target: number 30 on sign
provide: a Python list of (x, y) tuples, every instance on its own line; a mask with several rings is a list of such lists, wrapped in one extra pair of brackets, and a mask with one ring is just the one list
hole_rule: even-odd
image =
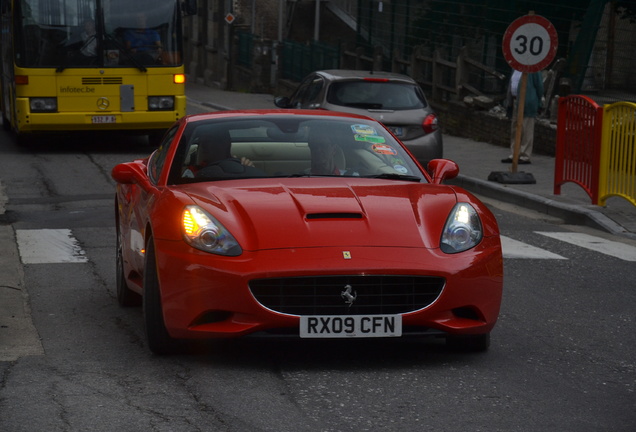
[(509, 63), (511, 67), (522, 72), (537, 72), (544, 69), (551, 63), (555, 56), (558, 46), (558, 37), (555, 27), (545, 18), (538, 15), (527, 15), (516, 20), (509, 26), (504, 35), (502, 46), (505, 59)]

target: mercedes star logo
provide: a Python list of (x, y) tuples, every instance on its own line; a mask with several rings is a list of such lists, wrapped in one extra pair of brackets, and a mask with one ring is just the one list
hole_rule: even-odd
[(357, 297), (357, 292), (355, 291), (352, 292), (352, 286), (348, 284), (344, 287), (346, 289), (345, 290), (341, 292), (341, 297), (346, 301), (344, 302), (350, 306), (348, 307), (351, 307), (355, 301)]
[(105, 97), (100, 97), (97, 101), (97, 106), (100, 110), (104, 110), (108, 108), (110, 104), (109, 100)]

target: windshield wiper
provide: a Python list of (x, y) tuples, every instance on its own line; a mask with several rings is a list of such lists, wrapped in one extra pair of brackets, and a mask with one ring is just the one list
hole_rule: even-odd
[[(282, 176), (287, 178), (314, 177), (349, 177), (336, 174), (326, 174), (306, 173), (295, 173), (293, 174)], [(278, 176), (273, 176), (276, 177), (280, 177)]]
[(411, 181), (416, 182), (421, 182), (421, 178), (417, 176), (400, 174), (394, 173), (380, 173), (382, 174), (362, 176), (368, 178), (386, 179), (397, 180)]

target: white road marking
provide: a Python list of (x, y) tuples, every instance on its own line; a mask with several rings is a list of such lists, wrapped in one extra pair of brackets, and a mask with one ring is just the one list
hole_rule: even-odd
[(20, 254), (23, 264), (62, 263), (83, 263), (88, 261), (84, 251), (81, 248), (69, 229), (38, 229), (36, 230), (16, 230), (16, 237)]
[(564, 232), (535, 232), (538, 234), (552, 238), (574, 245), (598, 252), (627, 261), (636, 262), (636, 247), (621, 243), (582, 233)]
[(568, 259), (562, 256), (537, 247), (532, 246), (527, 244), (502, 235), (500, 236), (502, 245), (502, 250), (504, 258), (519, 259)]

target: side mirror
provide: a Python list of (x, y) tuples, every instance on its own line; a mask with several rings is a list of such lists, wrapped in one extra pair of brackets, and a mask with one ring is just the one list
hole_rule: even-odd
[(456, 177), (459, 173), (459, 169), (458, 165), (454, 161), (446, 159), (434, 159), (429, 162), (427, 166), (427, 170), (433, 179), (433, 183), (438, 184), (442, 183), (445, 179), (452, 179)]
[(290, 108), (290, 99), (287, 97), (277, 97), (274, 99), (274, 103), (277, 107), (282, 108)]
[(118, 184), (138, 184), (143, 189), (147, 191), (151, 188), (151, 185), (142, 164), (136, 162), (120, 163), (114, 167), (111, 172), (111, 176)]
[(197, 0), (184, 0), (182, 3), (182, 10), (184, 15), (196, 15), (197, 13)]

